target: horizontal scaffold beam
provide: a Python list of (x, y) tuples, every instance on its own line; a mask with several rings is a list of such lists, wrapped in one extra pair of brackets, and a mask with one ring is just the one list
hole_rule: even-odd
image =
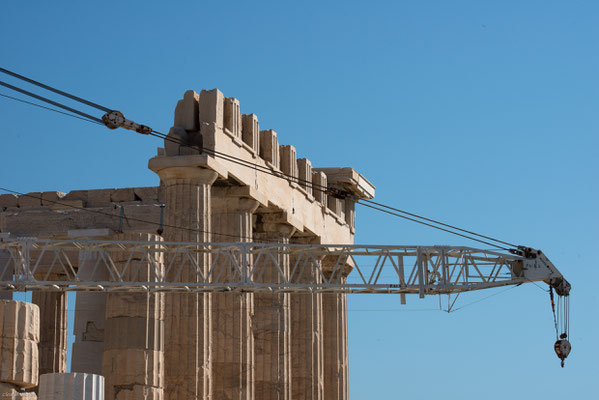
[[(39, 290), (63, 291), (170, 292), (289, 292), (418, 294), (422, 297), (431, 294), (450, 294), (516, 284), (535, 280), (547, 280), (550, 275), (538, 273), (531, 278), (526, 276), (527, 260), (519, 255), (469, 247), (433, 246), (322, 245), (242, 243), (184, 243), (38, 239), (34, 238), (5, 238), (0, 241), (0, 290), (24, 291)], [(151, 277), (141, 281), (131, 281), (124, 278), (136, 276), (135, 268), (149, 269), (151, 273), (138, 275)], [(194, 276), (193, 280), (181, 282), (179, 276)], [(306, 281), (305, 276), (313, 276), (313, 281)], [(289, 262), (281, 263), (287, 258), (281, 256), (289, 256)], [(93, 276), (104, 277), (97, 280)]]

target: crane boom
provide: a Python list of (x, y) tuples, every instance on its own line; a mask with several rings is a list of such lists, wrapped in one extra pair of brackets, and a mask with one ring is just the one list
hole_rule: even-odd
[[(403, 305), (407, 293), (416, 293), (422, 298), (428, 295), (458, 295), (465, 292), (538, 281), (546, 282), (550, 288), (552, 306), (555, 318), (554, 290), (559, 296), (558, 310), (564, 313), (564, 325), (560, 336), (556, 319), (556, 340), (554, 348), (562, 366), (571, 349), (568, 337), (567, 305), (571, 286), (549, 259), (539, 250), (523, 247), (505, 252), (457, 246), (391, 246), (335, 244), (331, 245), (269, 244), (245, 242), (235, 243), (197, 243), (61, 240), (27, 238), (11, 238), (6, 234), (0, 234), (0, 290), (24, 291), (35, 290), (64, 291), (157, 292), (225, 292), (232, 291), (251, 292), (334, 293), (338, 294), (371, 293), (400, 294)], [(131, 280), (131, 276), (145, 276), (142, 280)], [(136, 273), (136, 267), (150, 272)], [(194, 277), (182, 281), (181, 276)]]
[[(330, 245), (313, 245), (242, 243), (189, 243), (59, 240), (24, 238), (4, 238), (0, 243), (0, 250), (5, 254), (0, 260), (0, 271), (12, 271), (9, 279), (3, 278), (0, 282), (0, 290), (125, 291), (184, 291), (219, 292), (231, 290), (251, 292), (272, 291), (305, 292), (417, 294), (422, 298), (426, 295), (454, 294), (528, 282), (545, 281), (560, 295), (568, 295), (571, 286), (542, 252), (527, 248), (506, 252), (457, 246), (393, 246), (336, 244)], [(147, 260), (153, 270), (152, 279), (147, 281), (127, 281), (124, 272), (131, 262), (117, 262), (113, 255), (118, 253), (121, 260), (125, 252), (128, 260)], [(87, 259), (93, 260), (94, 268), (105, 269), (109, 280), (90, 281), (78, 266)], [(197, 278), (190, 282), (167, 281), (167, 276), (179, 275), (187, 269)], [(197, 262), (198, 254), (211, 254), (210, 264), (207, 268)], [(291, 260), (289, 270), (279, 262), (281, 253), (289, 255)], [(308, 282), (303, 277), (308, 270), (314, 278)], [(275, 273), (263, 274), (267, 268), (274, 269)], [(158, 259), (168, 260), (163, 264), (157, 263)]]

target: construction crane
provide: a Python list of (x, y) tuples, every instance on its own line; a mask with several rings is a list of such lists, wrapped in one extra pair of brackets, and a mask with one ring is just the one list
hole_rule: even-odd
[[(342, 294), (369, 293), (399, 294), (404, 305), (406, 294), (454, 296), (454, 301), (460, 293), (531, 282), (544, 282), (548, 284), (556, 331), (555, 351), (562, 364), (572, 348), (569, 342), (569, 297), (571, 286), (542, 251), (524, 246), (517, 246), (371, 201), (362, 205), (486, 244), (492, 244), (482, 239), (489, 239), (511, 246), (493, 250), (454, 246), (367, 246), (342, 244), (320, 245), (237, 243), (191, 243), (58, 240), (12, 237), (8, 234), (0, 234), (0, 253), (9, 255), (0, 259), (0, 290), (100, 291), (155, 292), (247, 292), (338, 293)], [(1, 81), (0, 85), (75, 114), (71, 116), (114, 129), (121, 128), (156, 137), (188, 147), (195, 146), (127, 119), (122, 112), (105, 107), (41, 83), (0, 67), (0, 72), (105, 112), (101, 119)], [(196, 147), (199, 153), (205, 153), (266, 173), (297, 182), (299, 178), (262, 168), (230, 155), (206, 148)], [(151, 281), (128, 281), (124, 278), (132, 260), (146, 260), (152, 267)], [(91, 280), (76, 267), (81, 262), (93, 263), (93, 270), (104, 269), (111, 278), (107, 281)], [(178, 275), (187, 268), (197, 279), (193, 282), (175, 282), (165, 279), (168, 273)], [(334, 197), (344, 198), (352, 194), (338, 189), (312, 185), (312, 189), (324, 191)], [(278, 261), (281, 254), (289, 255), (292, 261), (288, 271)], [(196, 260), (200, 254), (211, 256), (207, 270)], [(115, 262), (111, 256), (117, 254), (129, 253), (128, 262)], [(313, 279), (309, 281), (300, 278), (309, 270)], [(270, 274), (264, 274), (265, 268), (270, 268)], [(166, 265), (157, 259), (169, 260)]]
[[(233, 243), (192, 243), (58, 240), (27, 238), (13, 238), (6, 234), (0, 234), (0, 252), (9, 255), (0, 261), (0, 271), (11, 271), (5, 276), (13, 278), (0, 281), (0, 290), (26, 291), (37, 290), (61, 291), (150, 292), (268, 292), (360, 294), (375, 293), (399, 294), (404, 305), (406, 294), (418, 294), (420, 298), (430, 295), (446, 295), (455, 297), (462, 293), (530, 282), (545, 282), (549, 287), (556, 326), (555, 352), (563, 364), (571, 349), (568, 339), (568, 298), (571, 287), (568, 282), (542, 251), (523, 247), (507, 252), (455, 246), (395, 246), (264, 244), (247, 242)], [(147, 281), (128, 281), (124, 278), (133, 260), (148, 261), (152, 270)], [(167, 281), (166, 276), (180, 275), (185, 271), (198, 278), (193, 282), (179, 282)], [(89, 279), (89, 268), (103, 271), (112, 279), (100, 281)], [(210, 255), (208, 269), (197, 262), (199, 255)], [(291, 259), (288, 271), (279, 261), (283, 253)], [(84, 276), (77, 266), (86, 262), (90, 262)], [(557, 295), (559, 319), (556, 313), (553, 292)], [(120, 263), (113, 259), (113, 254), (119, 254), (119, 260), (128, 260)], [(307, 270), (313, 278), (308, 282), (305, 278)], [(168, 260), (165, 264), (157, 260)]]

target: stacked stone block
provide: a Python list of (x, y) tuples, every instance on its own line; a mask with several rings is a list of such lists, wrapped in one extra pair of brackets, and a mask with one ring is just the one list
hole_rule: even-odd
[(225, 98), (224, 105), (224, 129), (235, 137), (240, 138), (242, 137), (242, 121), (240, 109), (240, 104), (238, 100), (234, 98)]
[(242, 117), (242, 138), (243, 142), (251, 148), (255, 154), (259, 154), (260, 148), (260, 133), (258, 119), (256, 115), (252, 114), (243, 114)]
[(283, 173), (291, 177), (292, 178), (288, 178), (293, 182), (297, 182), (296, 178), (298, 177), (298, 168), (296, 154), (296, 150), (294, 146), (290, 145), (282, 145), (279, 147), (280, 161), (280, 168)]
[(279, 147), (278, 143), (277, 134), (274, 130), (264, 130), (260, 132), (260, 155), (266, 162), (271, 164), (273, 167), (278, 169), (280, 164), (279, 157)]
[[(163, 400), (164, 376), (164, 324), (165, 316), (164, 293), (111, 293), (107, 295), (106, 314), (106, 322), (102, 370), (106, 384), (106, 399), (112, 400), (123, 399), (141, 399), (150, 398), (156, 400)], [(164, 274), (164, 264), (161, 254), (150, 260), (143, 259), (127, 252), (114, 252), (111, 256), (117, 270), (123, 273), (123, 281), (155, 281)], [(160, 240), (160, 236), (145, 234), (120, 234), (114, 240), (135, 241), (149, 241), (156, 242)], [(145, 393), (144, 397), (139, 397), (138, 393)]]
[(178, 101), (174, 115), (174, 126), (183, 128), (187, 131), (199, 131), (199, 121), (198, 117), (199, 113), (199, 95), (194, 91), (190, 90), (185, 92), (183, 99)]
[(23, 393), (21, 389), (29, 389), (38, 385), (38, 368), (39, 316), (39, 309), (35, 304), (9, 300), (0, 300), (0, 395), (5, 396), (13, 395), (34, 397), (33, 395)]
[[(298, 175), (298, 182), (301, 187), (309, 194), (313, 194), (312, 181), (312, 168), (311, 163), (307, 158), (297, 159)], [(315, 189), (318, 191), (318, 187)]]
[(223, 93), (216, 89), (210, 90), (202, 90), (199, 99), (199, 120), (201, 125), (206, 124), (210, 125), (213, 124), (220, 129), (224, 128), (224, 101), (225, 99)]
[(321, 172), (312, 172), (313, 195), (316, 201), (326, 207), (328, 203), (328, 197), (326, 192), (327, 184), (327, 177), (325, 173)]
[[(40, 376), (39, 395), (39, 400), (104, 400), (104, 377), (99, 375), (82, 373), (51, 373)], [(148, 397), (136, 397), (136, 399), (151, 399)], [(120, 400), (122, 397), (116, 397)]]

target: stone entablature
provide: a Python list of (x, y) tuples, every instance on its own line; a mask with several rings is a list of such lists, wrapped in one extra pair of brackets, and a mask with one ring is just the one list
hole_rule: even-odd
[[(173, 165), (173, 159), (178, 159), (181, 165), (192, 165), (213, 170), (219, 174), (215, 187), (222, 184), (242, 187), (246, 196), (257, 200), (262, 208), (280, 211), (286, 215), (287, 222), (295, 228), (298, 235), (317, 236), (324, 243), (352, 243), (354, 230), (354, 214), (345, 210), (353, 210), (353, 200), (343, 200), (328, 196), (319, 189), (329, 186), (351, 192), (356, 198), (373, 198), (375, 187), (352, 168), (333, 168), (315, 169), (307, 158), (298, 159), (295, 147), (291, 145), (280, 145), (277, 132), (271, 129), (260, 130), (257, 116), (253, 114), (241, 114), (239, 100), (225, 96), (217, 89), (199, 92), (187, 91), (175, 109), (174, 125), (169, 132), (170, 137), (195, 148), (186, 147), (165, 140), (165, 149), (159, 149), (158, 156), (150, 160), (148, 167), (158, 173), (164, 167)], [(327, 179), (329, 170), (332, 174), (332, 180)], [(287, 180), (275, 175), (283, 173)], [(235, 157), (233, 161), (221, 155)], [(271, 173), (264, 173), (259, 170), (266, 170)], [(200, 155), (198, 149), (203, 149)]]
[(83, 190), (75, 190), (68, 193), (54, 192), (35, 192), (20, 196), (9, 194), (0, 195), (0, 232), (9, 233), (13, 236), (60, 237), (79, 236), (75, 231), (94, 229), (106, 229), (110, 232), (135, 232), (156, 233), (160, 228), (161, 207), (164, 203), (161, 187), (140, 187), (134, 188)]

